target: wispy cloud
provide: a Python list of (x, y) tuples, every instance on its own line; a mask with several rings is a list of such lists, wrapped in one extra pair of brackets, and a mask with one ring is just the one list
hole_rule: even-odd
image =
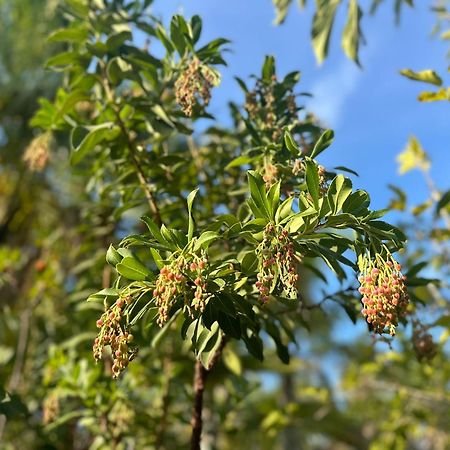
[(357, 90), (357, 86), (362, 74), (360, 69), (354, 64), (348, 60), (344, 60), (339, 63), (337, 67), (331, 67), (329, 73), (320, 77), (310, 90), (314, 97), (308, 103), (309, 109), (313, 112), (329, 127), (336, 128), (339, 124), (346, 102), (355, 90)]

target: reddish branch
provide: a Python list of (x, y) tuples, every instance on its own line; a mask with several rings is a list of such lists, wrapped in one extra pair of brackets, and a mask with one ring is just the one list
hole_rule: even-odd
[(195, 364), (194, 381), (194, 402), (191, 420), (192, 433), (191, 438), (191, 450), (200, 450), (201, 438), (203, 424), (202, 417), (203, 403), (205, 384), (208, 375), (212, 370), (220, 358), (221, 354), (226, 343), (225, 338), (222, 338), (220, 345), (216, 351), (212, 360), (208, 368), (205, 368), (201, 362), (198, 359)]

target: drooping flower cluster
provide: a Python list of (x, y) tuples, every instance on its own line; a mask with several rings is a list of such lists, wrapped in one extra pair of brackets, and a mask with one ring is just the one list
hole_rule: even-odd
[(135, 357), (137, 350), (129, 345), (133, 340), (133, 335), (123, 328), (121, 324), (123, 316), (123, 307), (132, 302), (132, 298), (128, 296), (123, 298), (121, 297), (109, 308), (102, 314), (101, 318), (97, 320), (97, 327), (101, 329), (94, 342), (93, 351), (95, 360), (98, 361), (102, 358), (103, 348), (108, 345), (111, 347), (113, 362), (112, 370), (114, 378), (117, 378), (122, 371), (127, 367), (129, 362)]
[(374, 332), (379, 334), (388, 333), (392, 336), (395, 335), (395, 329), (401, 319), (405, 317), (409, 299), (405, 285), (406, 277), (401, 275), (401, 265), (395, 261), (393, 257), (389, 255), (384, 259), (378, 253), (374, 260), (367, 256), (360, 258), (360, 275), (358, 279), (361, 285), (359, 291), (362, 296), (362, 302), (363, 306), (362, 313), (368, 323), (372, 325)]
[(421, 361), (425, 359), (429, 361), (435, 357), (437, 353), (437, 344), (433, 340), (432, 334), (428, 333), (425, 327), (418, 325), (414, 327), (412, 339), (413, 347), (415, 353), (418, 360)]
[(266, 183), (266, 187), (269, 188), (278, 180), (278, 167), (270, 163), (267, 164), (265, 164), (264, 168), (264, 172), (263, 179)]
[(218, 78), (214, 71), (209, 67), (201, 63), (197, 58), (193, 58), (186, 69), (181, 74), (175, 83), (175, 94), (177, 102), (181, 107), (186, 116), (192, 116), (193, 108), (196, 104), (201, 104), (203, 107), (208, 105), (211, 97), (211, 89), (218, 84)]
[[(168, 319), (169, 310), (180, 295), (183, 296), (185, 304), (197, 310), (203, 311), (205, 306), (206, 292), (206, 271), (208, 261), (205, 254), (201, 256), (195, 255), (183, 255), (161, 269), (157, 279), (153, 295), (159, 310), (158, 324), (162, 327)], [(194, 295), (192, 300), (192, 291)]]
[(33, 139), (29, 145), (24, 152), (23, 159), (26, 164), (31, 171), (41, 171), (45, 168), (47, 164), (49, 159), (49, 155), (50, 135), (46, 133)]
[(278, 288), (281, 295), (285, 295), (290, 298), (297, 298), (297, 283), (298, 279), (297, 266), (298, 259), (294, 252), (293, 244), (289, 239), (289, 235), (286, 229), (279, 230), (270, 222), (264, 230), (263, 240), (256, 251), (259, 261), (259, 271), (257, 275), (257, 279), (256, 286), (260, 294), (260, 300), (264, 302), (268, 301), (270, 293)]
[(60, 403), (58, 395), (54, 392), (48, 396), (44, 399), (42, 407), (42, 421), (44, 425), (47, 425), (55, 420), (58, 416), (60, 412)]

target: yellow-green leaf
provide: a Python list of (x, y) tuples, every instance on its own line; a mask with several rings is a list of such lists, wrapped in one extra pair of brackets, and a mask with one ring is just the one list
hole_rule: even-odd
[(358, 53), (361, 35), (360, 21), (361, 19), (362, 13), (361, 9), (358, 4), (357, 0), (350, 0), (348, 10), (347, 20), (342, 36), (342, 46), (345, 53), (348, 57), (354, 61), (359, 65)]
[(441, 89), (440, 89), (436, 92), (425, 91), (420, 93), (418, 97), (418, 100), (424, 102), (429, 102), (445, 100), (450, 100), (450, 90), (448, 87), (447, 89), (443, 88)]
[(413, 136), (411, 136), (407, 145), (403, 152), (398, 155), (397, 160), (400, 166), (399, 169), (399, 173), (403, 174), (413, 169), (418, 168), (424, 170), (428, 170), (430, 166), (430, 161), (426, 152), (425, 152), (417, 138)]
[(332, 29), (336, 13), (336, 10), (341, 0), (316, 0), (316, 11), (314, 15), (311, 35), (313, 48), (319, 64), (323, 62), (328, 53), (329, 42)]
[(400, 74), (412, 80), (424, 82), (438, 86), (442, 86), (442, 80), (439, 75), (437, 75), (435, 71), (431, 70), (425, 70), (418, 72), (416, 72), (410, 69), (404, 69), (400, 70)]

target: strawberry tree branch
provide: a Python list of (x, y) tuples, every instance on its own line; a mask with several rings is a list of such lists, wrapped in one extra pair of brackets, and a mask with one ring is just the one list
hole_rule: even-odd
[(220, 345), (216, 351), (212, 360), (208, 368), (204, 367), (200, 360), (196, 360), (194, 375), (194, 402), (191, 419), (192, 434), (191, 435), (191, 450), (200, 450), (203, 421), (202, 416), (205, 385), (208, 374), (211, 372), (218, 361), (226, 344), (226, 339), (222, 338)]

